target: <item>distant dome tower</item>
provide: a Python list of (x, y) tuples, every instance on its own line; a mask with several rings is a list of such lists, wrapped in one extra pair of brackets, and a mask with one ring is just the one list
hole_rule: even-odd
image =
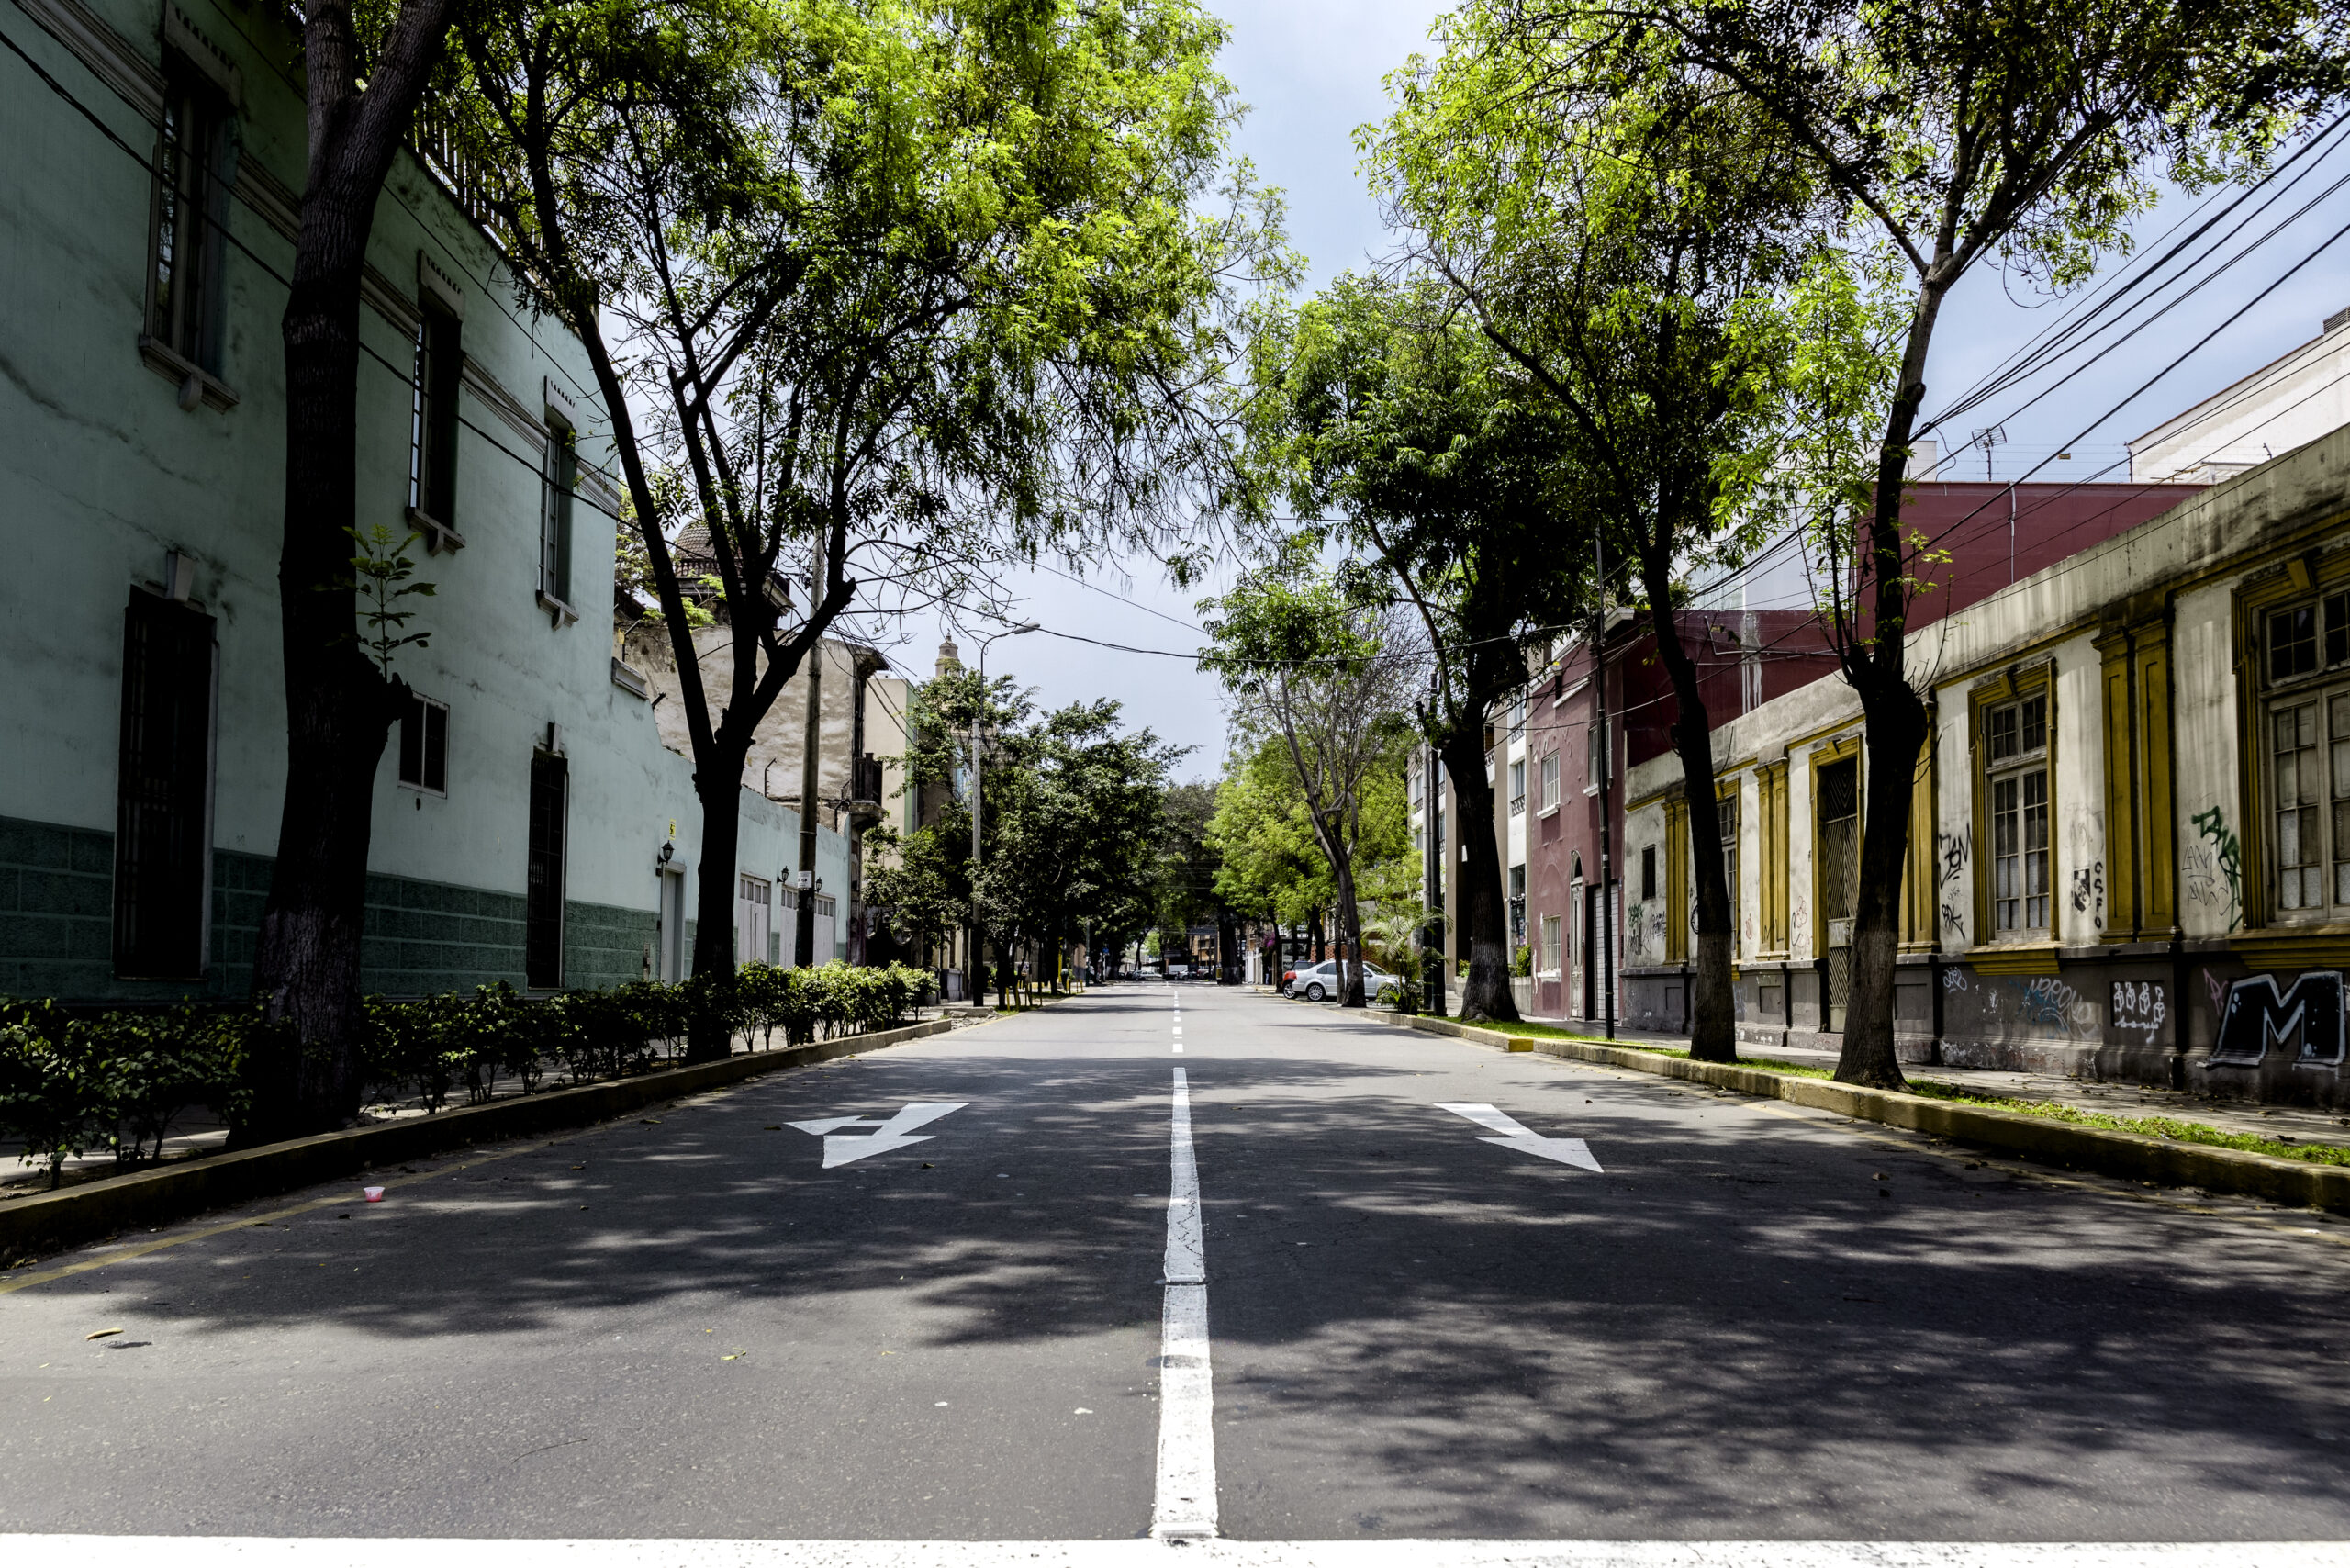
[(963, 667), (960, 662), (957, 644), (951, 639), (942, 640), (939, 647), (934, 674), (942, 677), (951, 672), (959, 672)]

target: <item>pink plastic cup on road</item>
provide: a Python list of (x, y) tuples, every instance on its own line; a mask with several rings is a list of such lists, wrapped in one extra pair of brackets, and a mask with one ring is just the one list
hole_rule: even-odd
[(364, 1187), (363, 1192), (365, 1201), (369, 1203), (383, 1202), (386, 1189), (379, 1186)]

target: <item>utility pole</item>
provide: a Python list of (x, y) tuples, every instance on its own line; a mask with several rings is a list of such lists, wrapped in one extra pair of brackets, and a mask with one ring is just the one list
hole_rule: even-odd
[[(1442, 936), (1444, 906), (1440, 801), (1441, 763), (1435, 747), (1423, 740), (1423, 813), (1424, 905), (1431, 918), (1422, 926), (1421, 946), (1424, 1010), (1439, 1017), (1446, 1014), (1446, 967)], [(1432, 704), (1436, 692), (1438, 676), (1432, 671), (1429, 679)]]
[[(820, 636), (808, 651), (808, 693), (803, 737), (798, 867), (799, 883), (793, 952), (795, 968), (809, 968), (816, 962), (814, 952), (817, 838), (816, 804), (820, 785), (821, 699), (823, 645)], [(820, 538), (811, 551), (810, 614), (822, 600), (824, 582), (823, 545)]]
[(1609, 734), (1606, 678), (1605, 639), (1608, 632), (1604, 541), (1595, 538), (1598, 606), (1593, 642), (1595, 708), (1594, 755), (1600, 807), (1599, 839), (1599, 917), (1602, 959), (1600, 975), (1606, 1037), (1613, 1041), (1616, 1036), (1617, 960), (1613, 915), (1612, 824), (1612, 742)]

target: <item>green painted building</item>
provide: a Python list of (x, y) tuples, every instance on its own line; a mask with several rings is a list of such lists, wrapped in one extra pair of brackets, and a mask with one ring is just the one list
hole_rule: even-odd
[[(245, 995), (282, 803), (285, 728), (276, 582), (285, 431), (280, 324), (306, 156), (295, 37), (264, 7), (183, 0), (17, 0), (1, 9), (0, 227), (0, 522), (10, 566), (0, 585), (0, 992), (87, 1001)], [(556, 324), (520, 308), (497, 251), (421, 158), (402, 154), (379, 205), (362, 311), (360, 525), (418, 534), (419, 576), (437, 588), (408, 629), (431, 637), (395, 659), (419, 697), (381, 762), (372, 839), (365, 985), (392, 995), (504, 980), (534, 989), (601, 985), (687, 968), (701, 824), (688, 761), (662, 745), (643, 681), (614, 660), (611, 570), (618, 501), (583, 352)], [(741, 869), (760, 896), (798, 857), (793, 812), (744, 791)], [(821, 828), (818, 874), (827, 888), (849, 887), (846, 843)], [(747, 909), (737, 931), (769, 932)]]

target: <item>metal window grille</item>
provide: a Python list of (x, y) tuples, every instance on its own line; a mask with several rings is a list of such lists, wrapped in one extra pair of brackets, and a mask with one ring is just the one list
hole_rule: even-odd
[(535, 989), (559, 989), (563, 982), (564, 906), (565, 895), (565, 850), (567, 803), (567, 766), (565, 758), (541, 751), (532, 760), (525, 914), (525, 983)]
[(113, 933), (115, 969), (124, 978), (200, 979), (206, 966), (214, 643), (214, 621), (184, 604), (137, 591), (127, 610), (118, 773)]
[(1858, 760), (1849, 758), (1822, 767), (1818, 773), (1818, 799), (1819, 914), (1824, 920), (1841, 920), (1851, 917), (1857, 873), (1858, 798)]

